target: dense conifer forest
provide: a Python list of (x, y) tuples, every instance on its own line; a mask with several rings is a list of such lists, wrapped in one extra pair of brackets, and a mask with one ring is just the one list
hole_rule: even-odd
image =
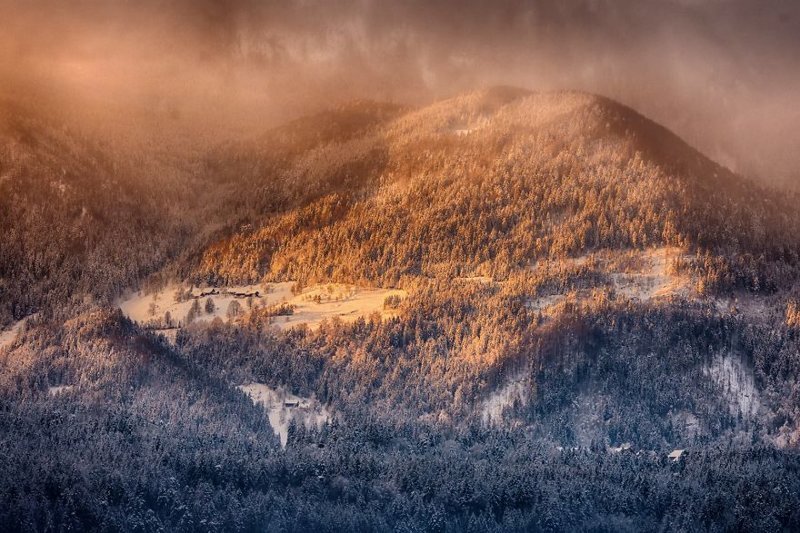
[[(0, 529), (11, 531), (794, 531), (800, 522), (800, 197), (757, 185), (706, 158), (663, 127), (611, 100), (579, 92), (538, 93), (495, 87), (416, 109), (362, 100), (286, 124), (247, 141), (177, 154), (115, 150), (7, 101), (0, 106), (0, 326), (17, 326), (0, 353)], [(259, 302), (282, 282), (292, 282), (292, 294), (321, 306), (324, 294), (305, 292), (327, 284), (359, 290), (396, 290), (377, 312), (285, 327), (285, 321), (303, 313), (288, 301), (270, 306)], [(283, 413), (312, 398), (330, 414), (319, 424), (296, 417), (277, 420), (242, 387), (253, 384), (284, 392)], [(154, 298), (148, 322), (133, 320), (119, 308), (132, 293)], [(156, 316), (156, 300), (191, 304), (191, 318)], [(224, 290), (236, 291), (234, 306), (218, 309)]]

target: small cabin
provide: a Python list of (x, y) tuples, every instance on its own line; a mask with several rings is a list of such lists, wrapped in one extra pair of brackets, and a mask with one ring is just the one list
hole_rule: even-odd
[(287, 400), (285, 401), (284, 402), (284, 407), (289, 408), (295, 408), (299, 406), (299, 400)]
[(251, 292), (244, 292), (230, 291), (227, 293), (235, 298), (249, 298), (253, 297), (260, 298), (260, 293), (259, 291)]

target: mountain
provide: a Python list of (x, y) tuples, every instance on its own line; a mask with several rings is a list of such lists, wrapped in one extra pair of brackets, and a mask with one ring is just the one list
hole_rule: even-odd
[(11, 530), (85, 529), (338, 531), (793, 530), (800, 524), (800, 388), (799, 198), (762, 187), (712, 162), (667, 130), (619, 103), (580, 92), (537, 93), (502, 87), (470, 93), (417, 109), (362, 100), (278, 127), (247, 141), (221, 143), (211, 151), (119, 152), (13, 106), (3, 108), (0, 155), (0, 322), (17, 324), (0, 338), (0, 522)]
[(212, 245), (204, 254), (195, 278), (215, 282), (294, 279), (306, 282), (329, 280), (396, 285), (402, 276), (507, 275), (542, 258), (573, 257), (595, 250), (677, 246), (708, 257), (696, 267), (711, 290), (774, 290), (796, 274), (799, 218), (792, 207), (795, 198), (764, 190), (707, 159), (666, 130), (625, 107), (603, 98), (577, 93), (532, 94), (512, 89), (495, 89), (463, 96), (403, 115), (344, 138), (324, 139), (280, 168), (264, 169), (263, 196), (280, 199), (274, 184), (294, 183), (299, 190), (319, 193), (289, 211), (269, 209), (257, 223)]

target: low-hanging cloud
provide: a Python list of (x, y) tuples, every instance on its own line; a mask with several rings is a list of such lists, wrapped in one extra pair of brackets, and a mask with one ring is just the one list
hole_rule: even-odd
[(147, 126), (164, 119), (203, 134), (221, 137), (249, 134), (294, 116), (356, 97), (419, 103), (473, 88), (497, 84), (519, 85), (533, 89), (580, 89), (607, 95), (631, 106), (667, 126), (715, 158), (741, 172), (776, 182), (789, 182), (800, 177), (800, 137), (795, 133), (800, 115), (800, 4), (791, 0), (550, 0), (546, 1), (408, 0), (401, 2), (370, 0), (219, 1), (215, 0), (168, 1), (80, 0), (67, 3), (51, 0), (0, 3), (0, 17), (5, 21), (0, 37), (0, 69), (5, 91), (53, 101), (59, 107), (96, 105), (98, 121), (108, 120), (104, 109), (113, 109), (116, 118), (128, 113)]

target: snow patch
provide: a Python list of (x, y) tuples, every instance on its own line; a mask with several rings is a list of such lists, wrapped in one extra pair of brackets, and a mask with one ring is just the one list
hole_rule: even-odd
[(483, 284), (490, 284), (494, 283), (494, 278), (487, 276), (464, 276), (460, 277), (453, 278), (457, 281), (471, 282)]
[(746, 316), (748, 320), (755, 320), (759, 321), (769, 319), (780, 306), (776, 306), (776, 302), (768, 297), (762, 295), (744, 294), (738, 294), (734, 297), (720, 297), (714, 298), (713, 302), (717, 310), (721, 314), (729, 314)]
[[(268, 287), (253, 285), (221, 288), (203, 287), (195, 287), (187, 288), (179, 284), (171, 284), (164, 289), (152, 294), (137, 293), (130, 295), (118, 304), (125, 316), (139, 323), (147, 325), (158, 324), (158, 329), (164, 329), (163, 324), (165, 314), (170, 313), (173, 328), (185, 325), (187, 316), (195, 301), (200, 304), (200, 312), (194, 318), (194, 322), (210, 322), (217, 318), (228, 321), (228, 308), (235, 300), (243, 310), (247, 310), (247, 295), (252, 295), (252, 303), (260, 305), (271, 305), (285, 300), (291, 297), (291, 283), (287, 282)], [(205, 305), (208, 298), (214, 302), (214, 310), (210, 313), (206, 311)], [(178, 291), (184, 291), (187, 297), (181, 300), (175, 298)]]
[(533, 311), (544, 311), (555, 306), (566, 299), (567, 295), (563, 294), (553, 294), (555, 295), (544, 296), (531, 299), (526, 303), (526, 306)]
[(645, 301), (677, 295), (677, 296), (688, 297), (692, 295), (691, 283), (689, 277), (675, 274), (670, 272), (671, 261), (685, 256), (679, 249), (662, 247), (646, 251), (634, 256), (634, 260), (639, 262), (639, 266), (622, 272), (617, 271), (611, 274), (615, 290), (630, 299)]
[(48, 388), (48, 395), (52, 397), (65, 393), (72, 391), (75, 387), (71, 385), (61, 385), (59, 386), (52, 386)]
[(30, 316), (16, 322), (4, 331), (0, 331), (0, 351), (10, 346), (16, 339)]
[(367, 317), (377, 312), (383, 318), (389, 318), (398, 315), (398, 310), (385, 307), (386, 298), (395, 297), (401, 300), (407, 297), (406, 291), (396, 289), (362, 288), (351, 285), (339, 284), (321, 284), (307, 288), (298, 295), (290, 299), (287, 303), (295, 308), (292, 315), (275, 317), (273, 324), (282, 329), (287, 329), (304, 324), (311, 329), (317, 329), (324, 320), (336, 318), (344, 322), (353, 322), (361, 317)]
[[(674, 260), (687, 257), (679, 248), (661, 247), (642, 251), (633, 251), (622, 254), (601, 253), (560, 260), (555, 264), (564, 263), (576, 268), (591, 264), (610, 278), (611, 284), (607, 288), (612, 289), (618, 295), (631, 300), (646, 302), (676, 296), (687, 298), (696, 296), (689, 276), (676, 273), (671, 267)], [(556, 310), (556, 306), (567, 300), (569, 295), (564, 293), (531, 298), (527, 303), (527, 307), (534, 311), (546, 312)], [(576, 303), (594, 297), (591, 290), (586, 289), (574, 292)], [(545, 269), (552, 266), (553, 262), (543, 262), (535, 264), (534, 269)]]
[(488, 426), (496, 426), (502, 424), (505, 410), (513, 406), (515, 401), (526, 402), (528, 398), (528, 392), (526, 386), (526, 381), (522, 374), (513, 378), (496, 390), (487, 398), (482, 403), (481, 410), (483, 423)]
[(314, 398), (305, 398), (291, 394), (282, 389), (273, 389), (264, 384), (252, 383), (245, 385), (241, 385), (237, 387), (248, 395), (255, 405), (260, 405), (265, 409), (274, 432), (280, 437), (281, 446), (285, 448), (288, 440), (289, 423), (293, 420), (304, 424), (306, 428), (319, 428), (331, 419), (329, 411)]
[(728, 400), (731, 413), (735, 415), (741, 413), (743, 417), (753, 417), (758, 413), (760, 406), (760, 401), (753, 374), (746, 366), (740, 357), (719, 354), (714, 356), (712, 362), (703, 367), (703, 374), (707, 376), (717, 385), (722, 388), (723, 392)]

